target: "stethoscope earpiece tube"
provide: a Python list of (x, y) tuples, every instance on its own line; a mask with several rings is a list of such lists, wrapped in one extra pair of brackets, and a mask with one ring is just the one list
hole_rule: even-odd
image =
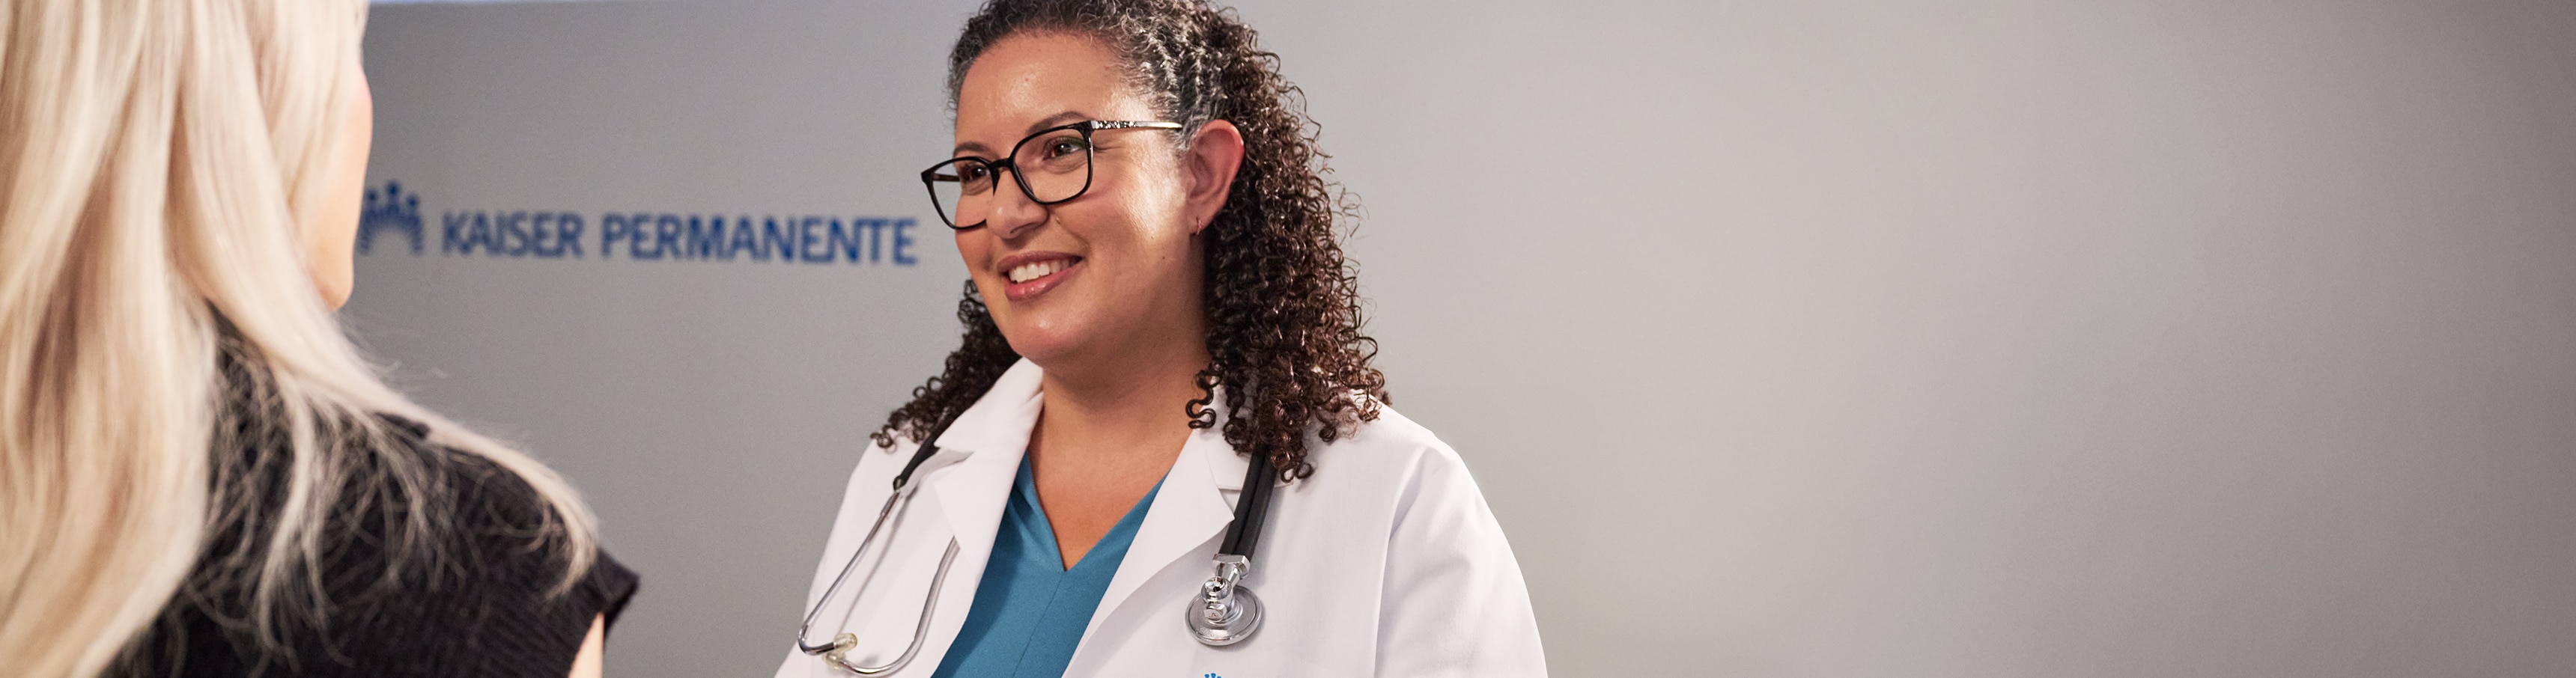
[(960, 551), (960, 544), (952, 537), (939, 564), (922, 607), (913, 637), (903, 653), (887, 664), (876, 666), (866, 666), (852, 662), (846, 654), (857, 646), (857, 637), (850, 633), (838, 633), (829, 644), (810, 643), (807, 638), (814, 621), (847, 580), (894, 513), (897, 504), (911, 495), (907, 485), (912, 473), (938, 452), (936, 442), (945, 429), (944, 425), (924, 440), (902, 471), (893, 479), (893, 488), (874, 522), (843, 568), (805, 617), (797, 636), (797, 648), (805, 654), (818, 656), (831, 665), (862, 676), (873, 676), (898, 670), (914, 658), (925, 642), (929, 624), (935, 612), (938, 598), (949, 570)]
[(897, 490), (903, 489), (908, 483), (910, 477), (919, 467), (937, 452), (937, 440), (947, 430), (944, 424), (940, 428), (933, 431), (917, 449), (915, 454), (901, 471), (893, 480), (893, 487)]

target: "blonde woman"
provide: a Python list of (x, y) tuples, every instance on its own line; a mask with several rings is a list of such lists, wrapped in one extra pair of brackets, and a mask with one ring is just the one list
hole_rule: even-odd
[(597, 549), (590, 515), (561, 479), (528, 457), (444, 420), (384, 385), (332, 316), (351, 288), (351, 253), (373, 113), (358, 55), (365, 5), (359, 0), (0, 0), (0, 386), (0, 667), (9, 676), (185, 675), (546, 676), (596, 674), (604, 630), (633, 590), (636, 577)]

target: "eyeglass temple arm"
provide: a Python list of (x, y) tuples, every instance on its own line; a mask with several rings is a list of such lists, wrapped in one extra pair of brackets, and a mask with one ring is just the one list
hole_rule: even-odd
[(1141, 128), (1176, 129), (1181, 129), (1185, 127), (1179, 123), (1162, 121), (1090, 121), (1091, 128), (1095, 130), (1108, 129)]

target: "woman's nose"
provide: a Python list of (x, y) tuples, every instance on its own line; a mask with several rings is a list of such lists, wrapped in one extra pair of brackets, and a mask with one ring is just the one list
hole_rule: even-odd
[(1047, 214), (1046, 207), (1035, 202), (1017, 183), (1017, 169), (1008, 170), (1012, 175), (1004, 186), (998, 186), (995, 205), (984, 227), (992, 230), (995, 236), (1005, 239), (1017, 238), (1027, 229), (1045, 221)]

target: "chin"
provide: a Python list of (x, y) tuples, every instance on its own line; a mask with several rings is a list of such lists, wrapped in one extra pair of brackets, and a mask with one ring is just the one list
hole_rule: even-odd
[[(1025, 315), (998, 323), (1006, 339), (1018, 354), (1044, 367), (1083, 352), (1095, 332), (1092, 323), (1081, 322), (1079, 314), (1039, 313), (1032, 317)], [(1078, 316), (1075, 318), (1051, 318), (1046, 316)]]
[(1003, 333), (1013, 350), (1021, 356), (1043, 367), (1075, 352), (1078, 341), (1062, 332), (1028, 328), (1015, 328), (1004, 325)]

